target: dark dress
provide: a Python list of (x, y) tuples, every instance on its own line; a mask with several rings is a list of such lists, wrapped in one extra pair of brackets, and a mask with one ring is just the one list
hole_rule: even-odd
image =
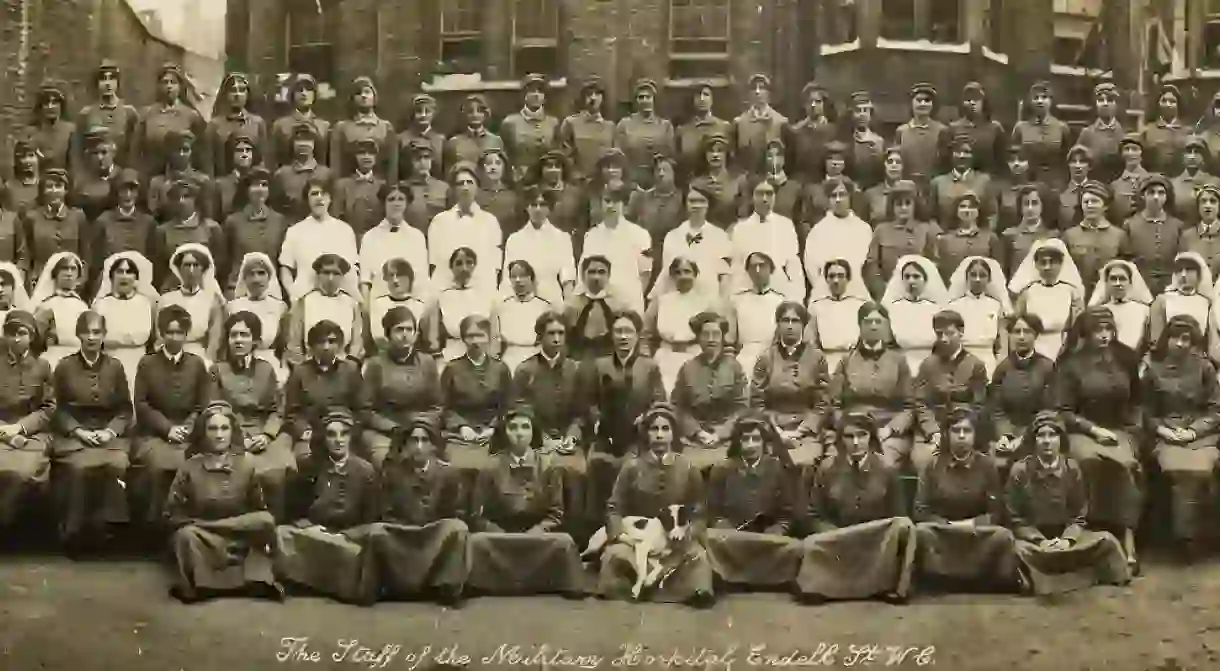
[(548, 361), (542, 353), (537, 353), (518, 365), (513, 377), (511, 398), (513, 403), (528, 404), (534, 410), (534, 419), (546, 440), (554, 442), (570, 439), (572, 453), (550, 452), (551, 464), (562, 474), (565, 516), (570, 520), (583, 520), (585, 512), (587, 464), (589, 445), (585, 403), (581, 395), (579, 362), (564, 354), (554, 362)]
[(95, 221), (93, 227), (98, 239), (94, 245), (94, 259), (88, 261), (92, 268), (100, 269), (106, 258), (121, 251), (134, 251), (150, 259), (156, 221), (154, 217), (134, 206), (130, 212), (124, 212), (117, 208), (102, 213)]
[(225, 291), (230, 292), (234, 290), (239, 279), (238, 275), (242, 261), (247, 254), (258, 252), (264, 253), (274, 262), (278, 259), (289, 223), (283, 215), (267, 206), (257, 214), (249, 206), (231, 214), (225, 220), (222, 226), (223, 238), (228, 247), (225, 254), (229, 262), (229, 271), (227, 277), (219, 278)]
[(50, 462), (47, 455), (51, 439), (51, 421), (56, 409), (55, 389), (52, 383), (52, 369), (47, 362), (29, 353), (19, 358), (14, 358), (7, 348), (0, 348), (0, 424), (19, 424), (22, 428), (22, 435), (6, 440), (0, 440), (0, 529), (7, 527), (15, 520), (21, 505), (29, 494), (45, 487), (48, 481)]
[(757, 587), (781, 587), (795, 580), (801, 558), (800, 544), (787, 536), (792, 523), (792, 512), (795, 484), (779, 458), (765, 454), (753, 465), (738, 456), (728, 458), (712, 467), (707, 494), (709, 527), (707, 533), (707, 548), (712, 566), (717, 577), (727, 583)]
[(808, 513), (815, 532), (802, 541), (803, 558), (796, 582), (801, 594), (835, 600), (864, 599), (891, 593), (904, 598), (909, 588), (916, 549), (915, 527), (911, 520), (903, 515), (902, 489), (897, 472), (877, 452), (869, 452), (858, 463), (843, 452), (823, 462), (807, 487)]
[(564, 520), (563, 474), (552, 464), (550, 455), (541, 454), (531, 449), (519, 458), (507, 452), (500, 452), (493, 467), (480, 473), (472, 499), (472, 531), (469, 546), (471, 570), (468, 585), (478, 591), (491, 594), (576, 593), (582, 591), (583, 572), (575, 542), (569, 534), (558, 531)]
[(444, 427), (443, 438), (447, 441), (448, 461), (463, 474), (468, 492), (472, 487), (479, 471), (489, 467), (494, 463), (488, 442), (480, 441), (468, 442), (461, 437), (460, 428), (468, 426), (478, 432), (495, 428), (510, 400), (512, 375), (504, 362), (486, 356), (481, 365), (475, 365), (467, 355), (446, 364), (441, 374), (440, 383), (442, 404), (444, 408)]
[(34, 207), (25, 211), (21, 223), (28, 241), (28, 251), (30, 258), (30, 272), (27, 280), (32, 286), (40, 276), (44, 265), (52, 256), (60, 252), (72, 252), (86, 262), (92, 258), (92, 247), (93, 237), (90, 233), (88, 224), (82, 211), (65, 205), (56, 212), (49, 212), (46, 207)]
[(341, 359), (324, 366), (312, 358), (293, 368), (284, 389), (286, 430), (293, 439), (293, 453), (300, 471), (307, 472), (306, 465), (313, 451), (310, 441), (304, 439), (306, 431), (320, 431), (318, 424), (329, 411), (338, 408), (346, 409), (355, 417), (362, 417), (368, 403), (359, 364), (349, 359)]
[[(858, 346), (840, 361), (831, 381), (829, 396), (836, 427), (844, 413), (865, 412), (872, 414), (879, 427), (890, 426), (892, 435), (881, 443), (883, 452), (893, 464), (912, 449), (911, 432), (914, 425), (915, 402), (912, 393), (912, 375), (903, 352), (896, 348), (886, 348), (875, 352)], [(833, 453), (834, 447), (829, 447), (828, 452)]]
[(749, 400), (751, 407), (762, 411), (780, 431), (797, 431), (801, 437), (786, 445), (789, 460), (799, 474), (818, 464), (824, 453), (822, 434), (829, 421), (829, 371), (825, 355), (816, 347), (803, 341), (790, 351), (777, 343), (768, 349), (756, 360), (750, 385)]
[[(711, 467), (725, 458), (732, 429), (738, 417), (748, 409), (749, 386), (745, 373), (734, 355), (723, 352), (716, 360), (708, 362), (703, 356), (696, 356), (684, 363), (678, 373), (672, 396), (672, 402), (677, 413), (680, 444), (684, 456), (703, 473), (710, 471)], [(706, 445), (699, 440), (699, 434), (707, 432), (717, 439), (712, 445)]]
[[(1012, 352), (997, 365), (991, 379), (987, 400), (987, 417), (991, 425), (990, 431), (993, 438), (1006, 436), (1020, 443), (1038, 411), (1050, 409), (1053, 403), (1051, 388), (1054, 378), (1054, 361), (1035, 351), (1025, 359)], [(1015, 450), (1003, 452), (996, 451), (993, 455), (1002, 471), (1007, 473), (1007, 467), (1024, 456)]]
[(383, 352), (366, 362), (364, 373), (365, 396), (368, 400), (368, 409), (362, 421), (364, 427), (363, 442), (369, 461), (379, 470), (391, 449), (393, 434), (406, 428), (411, 421), (422, 416), (435, 423), (439, 422), (442, 412), (439, 375), (435, 358), (418, 350), (414, 350), (402, 360), (391, 357), (389, 352)]
[[(204, 138), (206, 123), (198, 111), (182, 102), (176, 101), (168, 106), (159, 103), (147, 106), (141, 110), (133, 145), (133, 167), (139, 170), (146, 178), (164, 172), (168, 156), (167, 140), (171, 133), (189, 131), (198, 139)], [(196, 162), (200, 160), (201, 156), (196, 156)]]
[(271, 154), (263, 154), (268, 168), (273, 171), (284, 165), (292, 163), (293, 157), (293, 137), (295, 125), (304, 122), (312, 125), (316, 135), (314, 154), (316, 161), (322, 164), (327, 164), (329, 145), (330, 122), (315, 115), (312, 109), (304, 113), (295, 108), (291, 113), (275, 120), (271, 127), (270, 138)]

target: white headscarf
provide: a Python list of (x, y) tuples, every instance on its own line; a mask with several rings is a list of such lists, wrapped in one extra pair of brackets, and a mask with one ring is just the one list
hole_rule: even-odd
[(64, 260), (69, 260), (76, 264), (80, 275), (77, 287), (72, 290), (79, 293), (80, 284), (84, 282), (85, 274), (85, 264), (77, 254), (63, 250), (51, 256), (44, 265), (30, 300), (32, 306), (37, 306), (56, 293), (55, 281), (53, 276), (55, 268)]
[(1107, 279), (1110, 269), (1117, 267), (1125, 267), (1131, 278), (1131, 283), (1127, 293), (1127, 300), (1129, 300), (1147, 305), (1151, 304), (1154, 298), (1137, 267), (1128, 260), (1116, 259), (1105, 264), (1100, 271), (1098, 279), (1088, 305), (1090, 307), (1105, 305), (1112, 300)]
[(979, 256), (971, 256), (964, 259), (955, 270), (951, 277), (948, 292), (950, 300), (966, 296), (969, 292), (967, 275), (969, 267), (976, 262), (982, 262), (987, 266), (990, 278), (984, 290), (984, 294), (996, 300), (1001, 304), (1002, 312), (1006, 315), (1012, 314), (1013, 309), (1000, 263), (995, 259)]
[(201, 284), (201, 288), (214, 296), (223, 297), (222, 291), (216, 277), (216, 265), (213, 255), (206, 246), (198, 243), (185, 243), (176, 248), (170, 258), (169, 263), (171, 271), (178, 280), (180, 290), (182, 282), (181, 272), (178, 263), (180, 258), (184, 253), (192, 252), (206, 258), (209, 266), (204, 272)]
[(14, 264), (10, 262), (0, 262), (0, 270), (8, 273), (12, 276), (14, 283), (12, 309), (25, 311), (29, 311), (32, 307), (30, 297), (26, 290), (25, 277), (24, 273)]
[(902, 278), (903, 270), (910, 264), (915, 264), (920, 268), (927, 279), (921, 298), (942, 305), (948, 301), (948, 291), (935, 264), (925, 257), (918, 255), (905, 255), (898, 260), (888, 281), (881, 301), (882, 305), (888, 306), (901, 299), (908, 298), (907, 288)]
[(155, 303), (161, 297), (152, 284), (153, 264), (143, 255), (134, 251), (121, 251), (107, 257), (103, 264), (102, 273), (97, 294), (94, 300), (94, 305), (101, 299), (114, 293), (111, 277), (113, 267), (119, 260), (128, 259), (135, 265), (138, 273), (138, 279), (136, 283), (136, 292), (147, 297)]
[[(1178, 261), (1187, 260), (1193, 261), (1199, 268), (1200, 275), (1196, 292), (1215, 303), (1212, 273), (1204, 257), (1196, 252), (1189, 251), (1180, 253), (1175, 258), (1175, 265)], [(1174, 273), (1166, 292), (1172, 291), (1177, 292), (1180, 286), (1177, 273)]]
[(1078, 268), (1062, 240), (1058, 238), (1045, 238), (1035, 242), (1009, 281), (1008, 290), (1014, 294), (1019, 294), (1032, 284), (1040, 282), (1041, 278), (1036, 268), (1035, 257), (1040, 250), (1047, 248), (1055, 249), (1062, 255), (1063, 263), (1057, 280), (1071, 285), (1079, 298), (1084, 299), (1084, 285)]
[(283, 290), (275, 271), (275, 266), (269, 256), (261, 252), (249, 252), (242, 259), (237, 276), (237, 280), (234, 292), (234, 297), (249, 297), (249, 290), (245, 280), (247, 269), (257, 263), (261, 263), (267, 270), (269, 278), (269, 283), (264, 297), (277, 299), (283, 301)]
[(850, 276), (844, 295), (849, 297), (859, 298), (870, 302), (871, 297), (863, 280), (861, 269), (852, 264), (849, 259), (832, 257), (824, 260), (819, 268), (809, 269), (817, 273), (810, 277), (812, 286), (809, 298), (810, 302), (831, 296), (829, 286), (824, 276), (826, 265), (833, 261), (841, 261), (847, 264), (849, 268)]

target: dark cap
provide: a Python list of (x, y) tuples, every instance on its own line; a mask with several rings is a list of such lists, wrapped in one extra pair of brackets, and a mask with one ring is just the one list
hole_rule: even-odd
[(771, 88), (772, 84), (771, 78), (766, 73), (756, 73), (751, 75), (747, 81), (747, 85), (752, 86), (758, 83), (761, 83), (768, 88)]
[(316, 90), (318, 85), (316, 78), (312, 75), (308, 73), (297, 73), (292, 80), (292, 89), (304, 88), (308, 88), (312, 90)]
[(48, 168), (42, 171), (41, 179), (44, 183), (50, 181), (56, 181), (68, 186), (69, 180), (67, 171), (61, 168)]
[(532, 88), (537, 88), (546, 91), (549, 87), (549, 82), (548, 78), (541, 74), (537, 73), (529, 73), (521, 80), (521, 86), (522, 90), (528, 90)]
[(894, 183), (890, 188), (890, 197), (904, 196), (908, 196), (913, 198), (917, 196), (919, 191), (918, 185), (914, 181), (903, 179)]
[(1112, 97), (1118, 95), (1118, 88), (1116, 84), (1112, 82), (1101, 82), (1096, 85), (1093, 90), (1094, 97), (1097, 98), (1104, 96)]
[(817, 92), (824, 94), (828, 93), (827, 87), (816, 81), (807, 82), (802, 89), (802, 98), (808, 98), (812, 93)]
[(420, 93), (412, 96), (412, 107), (415, 108), (427, 104), (435, 105), (436, 101), (434, 97), (425, 93)]
[(596, 90), (604, 94), (605, 90), (605, 84), (601, 78), (597, 76), (590, 76), (583, 81), (579, 92), (583, 95), (590, 90)]
[(188, 179), (179, 179), (173, 183), (169, 190), (169, 198), (176, 198), (183, 195), (194, 196), (198, 195), (199, 191), (199, 186), (194, 180)]
[(1171, 181), (1165, 175), (1158, 173), (1151, 173), (1144, 178), (1139, 190), (1141, 194), (1153, 185), (1159, 185), (1163, 187), (1168, 194), (1173, 194), (1173, 189)]
[(140, 187), (141, 183), (139, 172), (129, 168), (120, 171), (114, 182), (116, 188), (120, 188), (126, 186)]
[(925, 82), (919, 82), (910, 87), (909, 96), (912, 98), (921, 93), (929, 95), (935, 99), (938, 95), (937, 89), (931, 83)]
[(378, 151), (377, 141), (371, 137), (361, 137), (352, 141), (352, 149), (354, 153), (367, 152), (376, 154)]
[(1188, 149), (1193, 147), (1202, 150), (1205, 154), (1208, 149), (1208, 145), (1206, 139), (1199, 135), (1191, 134), (1186, 140), (1183, 145), (1183, 150)]
[(3, 324), (3, 332), (9, 333), (18, 328), (24, 328), (32, 334), (37, 332), (37, 328), (35, 318), (30, 312), (23, 310), (13, 310), (6, 315)]
[(99, 146), (109, 142), (112, 137), (110, 129), (105, 126), (95, 126), (87, 129), (84, 133), (84, 143), (87, 148), (91, 148)]
[(432, 144), (427, 140), (423, 138), (412, 138), (408, 144), (408, 150), (411, 154), (413, 156), (420, 153), (427, 153), (431, 155), (435, 155), (435, 150)]
[(976, 81), (972, 81), (965, 84), (963, 87), (962, 95), (963, 99), (986, 99), (986, 93), (982, 84)]
[(853, 105), (862, 104), (871, 104), (872, 102), (871, 94), (867, 91), (859, 90), (852, 93), (849, 99)]
[(294, 138), (306, 136), (313, 140), (317, 140), (317, 130), (313, 123), (306, 121), (300, 121), (293, 125), (292, 130), (292, 137)]
[(1119, 144), (1120, 150), (1123, 145), (1132, 144), (1143, 147), (1143, 141), (1142, 134), (1135, 132), (1128, 132), (1120, 139)]
[(99, 74), (103, 72), (109, 72), (118, 73), (122, 71), (116, 60), (110, 58), (104, 58), (99, 64), (96, 71)]
[(643, 78), (636, 81), (633, 91), (634, 90), (637, 94), (642, 90), (648, 89), (655, 95), (659, 89), (655, 80), (648, 78)]

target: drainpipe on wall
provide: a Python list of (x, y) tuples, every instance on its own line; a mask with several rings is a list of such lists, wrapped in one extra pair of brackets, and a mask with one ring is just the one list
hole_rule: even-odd
[(17, 56), (17, 76), (16, 97), (19, 108), (25, 108), (26, 104), (25, 98), (26, 78), (29, 69), (30, 49), (30, 4), (31, 0), (20, 0), (19, 38)]

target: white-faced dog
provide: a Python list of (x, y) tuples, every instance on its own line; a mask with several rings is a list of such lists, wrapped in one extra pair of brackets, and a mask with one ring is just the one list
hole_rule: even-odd
[[(684, 555), (676, 550), (687, 540), (689, 521), (685, 505), (675, 504), (669, 506), (662, 518), (631, 516), (623, 518), (623, 531), (620, 540), (635, 548), (635, 559), (636, 581), (632, 589), (633, 598), (639, 599), (643, 589), (662, 583), (680, 564)], [(604, 525), (592, 536), (586, 549), (581, 556), (582, 560), (589, 561), (601, 553), (610, 540)]]

